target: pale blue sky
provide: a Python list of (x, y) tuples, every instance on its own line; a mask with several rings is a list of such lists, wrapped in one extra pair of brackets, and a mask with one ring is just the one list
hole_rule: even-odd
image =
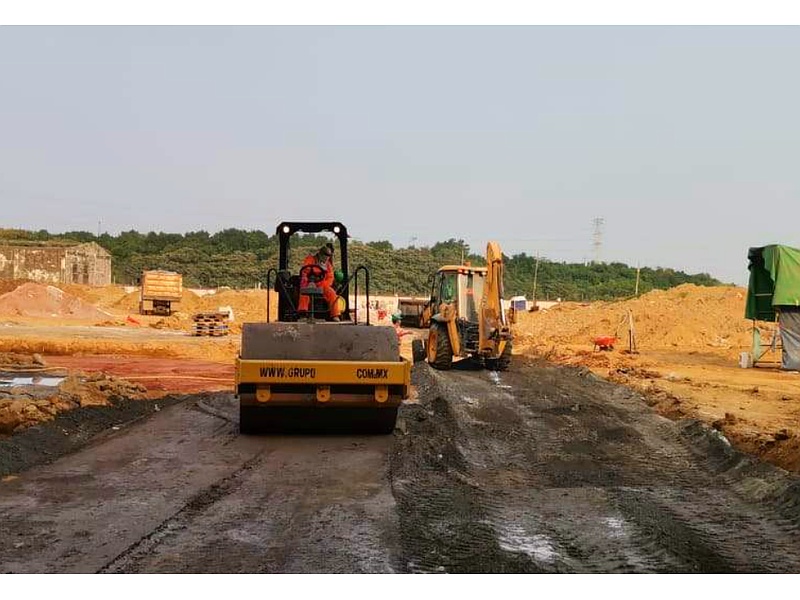
[(580, 261), (592, 257), (592, 218), (604, 218), (601, 260), (708, 272), (724, 280), (745, 284), (747, 247), (772, 243), (800, 246), (800, 118), (800, 31), (795, 27), (74, 27), (1, 27), (0, 37), (0, 226), (52, 230), (101, 229), (114, 233), (127, 229), (181, 232), (239, 227), (273, 231), (278, 220), (343, 220), (357, 239), (424, 244), (459, 236), (481, 251), (488, 239), (498, 239), (506, 253), (539, 252), (553, 260)]

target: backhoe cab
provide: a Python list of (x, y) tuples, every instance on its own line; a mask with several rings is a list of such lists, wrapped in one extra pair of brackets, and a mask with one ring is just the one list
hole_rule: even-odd
[(495, 370), (506, 370), (511, 362), (512, 336), (502, 307), (503, 285), (503, 273), (502, 254), (499, 246), (495, 241), (487, 244), (486, 267), (475, 267), (468, 265), (451, 265), (440, 267), (433, 277), (431, 296), (424, 318), (429, 324), (428, 340), (421, 348), (419, 341), (414, 349), (415, 359), (425, 358), (430, 365), (438, 369), (450, 369), (455, 359), (466, 358), (481, 362), (488, 368)]

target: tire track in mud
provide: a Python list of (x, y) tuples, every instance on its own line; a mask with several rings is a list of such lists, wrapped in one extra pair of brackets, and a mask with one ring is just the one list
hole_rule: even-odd
[(331, 436), (327, 437), (283, 436), (252, 439), (264, 448), (225, 477), (197, 493), (177, 511), (106, 564), (100, 573), (161, 573), (166, 572), (253, 573), (392, 572), (393, 550), (395, 545), (394, 503), (381, 464), (385, 459), (391, 440), (384, 437)]
[(238, 469), (226, 477), (198, 493), (187, 502), (180, 510), (157, 526), (152, 531), (130, 546), (98, 570), (97, 573), (139, 573), (139, 564), (151, 556), (157, 546), (167, 538), (184, 529), (199, 515), (206, 511), (213, 505), (237, 490), (242, 485), (242, 476), (262, 461), (265, 451), (248, 460)]
[(240, 436), (237, 429), (235, 398), (229, 394), (193, 397), (101, 442), (60, 458), (56, 463), (4, 483), (1, 508), (8, 533), (0, 538), (0, 569), (9, 572), (195, 573), (385, 573), (395, 571), (398, 534), (396, 504), (387, 479), (387, 459), (393, 440), (391, 436)]
[(535, 565), (503, 552), (480, 496), (480, 488), (467, 474), (468, 466), (455, 442), (451, 427), (454, 423), (448, 402), (442, 396), (435, 396), (428, 409), (418, 404), (404, 407), (404, 426), (414, 430), (415, 435), (402, 438), (395, 447), (390, 462), (390, 477), (399, 517), (400, 557), (396, 570), (409, 573), (466, 572), (480, 571), (497, 573), (542, 572)]
[(716, 434), (695, 423), (674, 423), (656, 415), (635, 392), (595, 378), (588, 370), (531, 363), (499, 375), (493, 372), (457, 370), (441, 374), (419, 364), (414, 374), (421, 402), (401, 412), (406, 431), (393, 454), (391, 473), (400, 514), (404, 568), (413, 572), (796, 572), (800, 567), (800, 485), (795, 477), (741, 455)]
[[(438, 557), (439, 565), (422, 564), (430, 570), (457, 572), (569, 572), (579, 570), (582, 561), (591, 555), (599, 571), (638, 570), (636, 559), (613, 553), (601, 560), (598, 554), (609, 544), (589, 544), (571, 519), (561, 519), (562, 528), (554, 525), (563, 514), (550, 514), (546, 506), (569, 507), (574, 490), (558, 487), (541, 491), (542, 479), (535, 474), (543, 453), (552, 452), (555, 444), (544, 435), (537, 434), (536, 429), (546, 430), (551, 425), (546, 414), (524, 418), (507, 387), (497, 381), (488, 384), (479, 372), (442, 374), (429, 372), (421, 377), (436, 394), (431, 420), (441, 416), (440, 431), (428, 431), (423, 435), (435, 445), (442, 438), (453, 445), (457, 460), (449, 460), (443, 453), (440, 481), (417, 480), (417, 486), (426, 488), (402, 495), (400, 503), (412, 517), (400, 523), (409, 540), (404, 549), (409, 554), (423, 554), (427, 548), (418, 546), (420, 532), (435, 538), (437, 531), (442, 530), (474, 547), (483, 560), (464, 561), (462, 556), (447, 553), (454, 545), (450, 540), (434, 539), (427, 544), (447, 555)], [(461, 505), (471, 506), (471, 512), (456, 511), (463, 519), (454, 523), (453, 510), (459, 504), (446, 502), (455, 484), (461, 486)], [(566, 406), (554, 411), (572, 413), (574, 407)], [(422, 440), (414, 439), (417, 454)], [(430, 503), (431, 494), (440, 501)], [(437, 457), (435, 448), (427, 455)], [(496, 401), (497, 405), (487, 404), (487, 399)], [(421, 474), (425, 467), (414, 469)], [(460, 411), (459, 402), (466, 408)]]

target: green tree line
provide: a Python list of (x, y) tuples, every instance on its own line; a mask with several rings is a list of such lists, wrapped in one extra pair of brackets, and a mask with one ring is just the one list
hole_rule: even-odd
[[(243, 230), (230, 228), (214, 233), (200, 230), (183, 234), (157, 232), (141, 233), (133, 230), (114, 235), (77, 231), (55, 234), (44, 231), (0, 230), (0, 242), (51, 243), (96, 242), (111, 253), (114, 281), (124, 284), (136, 284), (143, 270), (158, 269), (172, 270), (183, 274), (185, 285), (191, 287), (216, 287), (251, 288), (266, 285), (268, 269), (278, 267), (278, 237), (258, 230)], [(522, 295), (532, 299), (534, 292), (538, 300), (558, 299), (576, 301), (605, 300), (633, 296), (636, 290), (637, 270), (623, 263), (603, 263), (581, 264), (560, 262), (520, 254), (505, 257), (505, 296)], [(472, 252), (464, 240), (451, 238), (428, 247), (410, 246), (396, 249), (389, 241), (363, 242), (351, 239), (348, 246), (350, 270), (360, 265), (366, 266), (370, 275), (370, 292), (374, 294), (428, 295), (431, 275), (443, 264), (460, 264), (463, 259), (474, 265), (484, 265), (484, 257)], [(688, 274), (670, 268), (640, 268), (638, 290), (642, 294), (653, 289), (666, 289), (685, 283), (708, 286), (723, 285), (708, 274)], [(317, 249), (328, 238), (310, 235), (292, 238), (291, 267), (297, 271), (305, 255)]]

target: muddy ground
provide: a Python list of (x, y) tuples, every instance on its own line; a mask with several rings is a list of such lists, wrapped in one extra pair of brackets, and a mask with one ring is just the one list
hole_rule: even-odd
[[(759, 368), (743, 369), (738, 366), (740, 352), (750, 349), (753, 323), (743, 318), (746, 290), (727, 286), (703, 287), (684, 285), (665, 291), (656, 290), (630, 300), (614, 302), (564, 303), (533, 313), (520, 313), (514, 326), (515, 354), (543, 358), (562, 364), (585, 366), (602, 377), (641, 392), (660, 414), (676, 419), (695, 418), (720, 430), (739, 449), (800, 475), (800, 374), (780, 371), (773, 362), (761, 362)], [(138, 293), (118, 286), (65, 286), (61, 292), (47, 286), (16, 288), (15, 282), (3, 282), (0, 291), (15, 291), (0, 304), (0, 351), (43, 355), (49, 364), (76, 371), (108, 373), (147, 386), (150, 399), (165, 394), (231, 390), (232, 366), (239, 349), (239, 326), (243, 320), (263, 320), (266, 315), (266, 293), (262, 290), (224, 290), (202, 297), (186, 290), (179, 312), (169, 318), (137, 315)], [(191, 336), (192, 312), (216, 309), (230, 304), (237, 318), (229, 324), (234, 335), (218, 338)], [(612, 352), (594, 351), (593, 336), (620, 335), (620, 341)], [(638, 354), (626, 353), (629, 324), (635, 324)], [(105, 313), (102, 319), (87, 319), (85, 312), (92, 307)], [(404, 356), (410, 358), (410, 343), (403, 343)], [(766, 355), (767, 360), (780, 359), (779, 351)], [(774, 324), (764, 324), (766, 340)]]
[[(519, 313), (515, 327), (515, 352), (541, 357), (560, 364), (585, 366), (604, 378), (627, 385), (647, 396), (660, 414), (673, 418), (696, 418), (721, 430), (736, 447), (792, 472), (800, 473), (800, 377), (796, 371), (780, 370), (781, 353), (779, 348), (763, 355), (755, 368), (740, 368), (740, 354), (752, 351), (754, 322), (744, 318), (746, 289), (727, 286), (707, 287), (682, 285), (668, 290), (656, 290), (633, 299), (610, 302), (566, 303), (532, 313)], [(599, 351), (593, 342), (596, 336), (618, 336), (612, 351)], [(775, 332), (775, 323), (758, 322), (765, 348)], [(631, 331), (636, 351), (631, 353)]]
[[(7, 439), (1, 457), (20, 444), (49, 456), (47, 465), (29, 452), (0, 483), (0, 572), (425, 572), (476, 573), (605, 572), (793, 572), (800, 570), (800, 478), (734, 450), (719, 433), (695, 420), (672, 421), (658, 415), (636, 391), (599, 379), (589, 371), (516, 356), (510, 371), (500, 374), (463, 368), (437, 373), (422, 363), (413, 369), (418, 401), (403, 405), (394, 436), (260, 437), (238, 435), (235, 397), (227, 393), (183, 396), (125, 426), (125, 405), (81, 415), (80, 428), (93, 421), (100, 437), (85, 436), (84, 442), (64, 447), (58, 435), (62, 418)], [(35, 445), (24, 437), (40, 435)]]

